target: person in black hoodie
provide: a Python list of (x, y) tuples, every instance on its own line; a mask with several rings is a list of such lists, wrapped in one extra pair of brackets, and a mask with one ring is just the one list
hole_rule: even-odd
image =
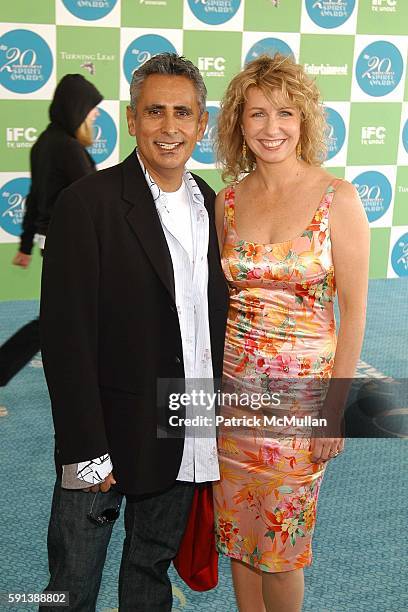
[[(30, 160), (31, 174), (31, 188), (27, 198), (19, 249), (13, 260), (13, 264), (26, 268), (30, 265), (34, 237), (37, 233), (41, 252), (44, 248), (45, 240), (55, 201), (62, 190), (80, 178), (96, 171), (95, 163), (85, 148), (93, 143), (93, 123), (98, 114), (97, 106), (103, 98), (95, 86), (79, 74), (67, 74), (58, 83), (49, 110), (50, 123), (41, 134), (31, 150)], [(39, 327), (38, 317), (24, 326), (0, 347), (0, 386), (5, 386), (32, 358), (40, 350)]]

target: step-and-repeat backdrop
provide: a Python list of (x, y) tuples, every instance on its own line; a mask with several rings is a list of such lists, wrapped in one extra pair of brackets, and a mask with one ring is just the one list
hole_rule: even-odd
[(218, 190), (222, 184), (214, 163), (213, 142), (220, 99), (231, 77), (248, 61), (262, 53), (282, 52), (293, 55), (318, 82), (327, 111), (329, 152), (326, 166), (334, 174), (356, 184), (370, 221), (372, 240), (370, 276), (374, 278), (408, 276), (408, 81), (407, 76), (408, 0), (36, 0), (2, 0), (0, 10), (0, 251), (7, 243), (18, 242), (25, 198), (29, 189), (29, 150), (47, 122), (47, 110), (57, 81), (66, 73), (81, 73), (95, 84), (105, 97), (95, 128), (95, 140), (90, 150), (99, 168), (115, 164), (130, 152), (134, 143), (127, 133), (125, 114), (132, 72), (153, 55), (165, 51), (176, 51), (185, 55), (200, 68), (208, 89), (209, 125), (204, 138), (196, 148), (189, 165)]

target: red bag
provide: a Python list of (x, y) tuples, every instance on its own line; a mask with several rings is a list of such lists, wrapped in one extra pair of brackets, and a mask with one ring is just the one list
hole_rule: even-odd
[(204, 486), (196, 486), (189, 518), (185, 532), (177, 555), (173, 562), (178, 573), (183, 580), (193, 591), (205, 591), (215, 588), (218, 582), (218, 554), (215, 547), (214, 516), (212, 488), (211, 483)]

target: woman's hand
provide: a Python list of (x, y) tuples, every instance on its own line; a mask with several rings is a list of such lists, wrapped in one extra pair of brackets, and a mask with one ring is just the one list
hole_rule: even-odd
[(31, 255), (26, 254), (19, 251), (18, 251), (14, 257), (11, 264), (19, 266), (23, 268), (27, 268), (30, 264), (31, 260)]
[(344, 449), (345, 442), (344, 438), (313, 438), (310, 445), (309, 449), (312, 455), (310, 460), (314, 463), (320, 463), (325, 462), (339, 455)]

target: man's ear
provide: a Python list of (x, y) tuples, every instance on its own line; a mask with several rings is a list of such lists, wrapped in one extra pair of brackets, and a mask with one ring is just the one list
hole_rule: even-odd
[(201, 116), (199, 120), (198, 131), (197, 137), (197, 141), (200, 141), (203, 137), (208, 123), (209, 115), (208, 111), (205, 111)]
[(126, 113), (128, 128), (128, 132), (130, 136), (136, 136), (135, 119), (135, 112), (131, 107), (129, 104), (126, 108)]

